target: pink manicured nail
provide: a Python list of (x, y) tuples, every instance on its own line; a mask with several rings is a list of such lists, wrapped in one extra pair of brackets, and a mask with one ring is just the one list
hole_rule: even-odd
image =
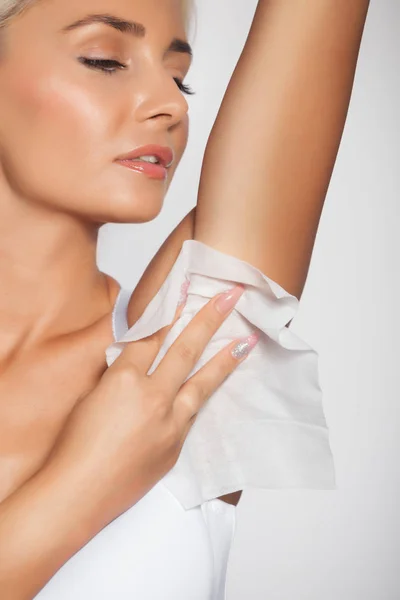
[(215, 303), (215, 307), (221, 314), (225, 314), (229, 312), (236, 304), (244, 291), (244, 287), (241, 285), (239, 285), (234, 288), (230, 290), (219, 296)]
[(185, 280), (181, 287), (179, 300), (178, 302), (178, 306), (180, 306), (183, 304), (185, 304), (188, 296), (188, 290), (190, 283), (189, 279), (185, 279)]
[(239, 360), (248, 355), (253, 348), (255, 347), (259, 340), (259, 334), (255, 332), (248, 337), (242, 340), (232, 349), (231, 353), (233, 357)]

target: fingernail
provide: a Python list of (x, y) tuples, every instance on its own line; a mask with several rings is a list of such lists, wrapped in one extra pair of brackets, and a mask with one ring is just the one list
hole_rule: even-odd
[(188, 296), (188, 290), (190, 283), (189, 279), (185, 279), (185, 280), (181, 287), (179, 300), (178, 302), (178, 306), (180, 306), (183, 304), (185, 304)]
[(254, 333), (246, 338), (242, 340), (232, 349), (231, 354), (235, 359), (239, 360), (247, 356), (251, 351), (257, 344), (259, 340), (259, 333)]
[(240, 285), (226, 292), (217, 298), (215, 305), (216, 309), (222, 314), (226, 314), (233, 308), (240, 298), (244, 291), (244, 286)]

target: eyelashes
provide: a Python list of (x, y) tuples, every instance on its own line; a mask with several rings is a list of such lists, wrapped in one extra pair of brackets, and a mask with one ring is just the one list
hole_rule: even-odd
[(185, 84), (180, 80), (178, 78), (174, 78), (174, 80), (177, 84), (180, 90), (184, 93), (188, 95), (192, 95), (195, 94), (195, 93), (189, 85)]
[(116, 74), (118, 70), (123, 70), (127, 68), (127, 65), (124, 64), (112, 59), (100, 59), (83, 57), (79, 57), (78, 60), (83, 64), (89, 68), (96, 69), (104, 72), (105, 74), (110, 75)]
[[(116, 74), (119, 70), (123, 70), (127, 68), (127, 65), (124, 64), (112, 59), (100, 59), (83, 57), (79, 57), (79, 61), (87, 67), (101, 71), (108, 75)], [(196, 94), (189, 85), (185, 84), (178, 78), (174, 78), (174, 80), (177, 84), (180, 90), (187, 95), (191, 95)]]

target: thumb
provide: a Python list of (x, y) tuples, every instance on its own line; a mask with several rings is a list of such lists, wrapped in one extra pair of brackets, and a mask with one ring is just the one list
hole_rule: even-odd
[(165, 339), (169, 332), (180, 317), (187, 301), (187, 293), (190, 282), (186, 278), (181, 288), (181, 293), (173, 320), (169, 325), (165, 326), (149, 336), (133, 342), (127, 342), (121, 354), (117, 360), (121, 359), (121, 361), (127, 360), (132, 363), (143, 373), (147, 373), (154, 361)]

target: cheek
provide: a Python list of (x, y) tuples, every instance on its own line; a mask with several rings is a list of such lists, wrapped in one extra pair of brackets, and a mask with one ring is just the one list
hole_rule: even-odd
[(62, 78), (49, 76), (41, 78), (37, 73), (36, 76), (24, 77), (20, 76), (12, 92), (13, 134), (12, 138), (16, 139), (20, 135), (14, 136), (18, 131), (24, 138), (24, 144), (27, 151), (31, 149), (32, 159), (46, 156), (46, 160), (51, 160), (51, 155), (55, 153), (75, 162), (92, 156), (91, 148), (96, 148), (104, 136), (107, 126), (107, 116), (110, 111), (100, 99), (92, 93)]
[(35, 110), (36, 128), (46, 132), (50, 150), (56, 147), (66, 157), (83, 159), (92, 157), (92, 152), (104, 139), (104, 134), (107, 128), (107, 117), (109, 112), (98, 97), (80, 87), (59, 79), (50, 79), (39, 89), (34, 91), (31, 100)]
[(48, 199), (57, 198), (63, 189), (64, 196), (70, 194), (72, 198), (77, 197), (77, 189), (84, 189), (102, 170), (107, 159), (106, 151), (110, 142), (110, 132), (113, 107), (103, 99), (99, 98), (99, 94), (60, 78), (47, 76), (41, 79), (39, 73), (30, 73), (28, 77), (20, 72), (16, 82), (8, 82), (6, 93), (1, 102), (4, 118), (1, 130), (0, 148), (10, 186), (27, 197)]

